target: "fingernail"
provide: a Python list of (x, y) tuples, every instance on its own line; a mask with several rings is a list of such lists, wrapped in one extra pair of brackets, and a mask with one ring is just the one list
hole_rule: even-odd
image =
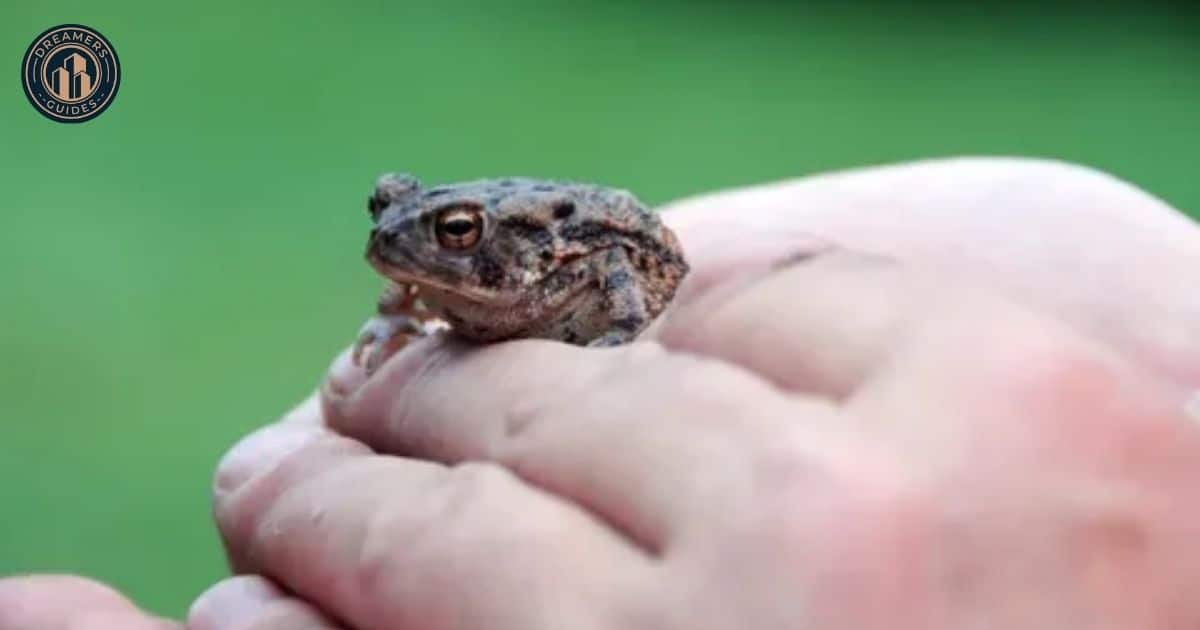
[(238, 576), (221, 581), (203, 593), (191, 606), (188, 616), (188, 627), (192, 630), (233, 630), (249, 626), (268, 604), (286, 598), (283, 592), (266, 579), (256, 576)]
[(326, 413), (336, 414), (345, 399), (350, 398), (371, 378), (385, 380), (391, 384), (397, 383), (396, 370), (411, 371), (411, 367), (425, 362), (431, 355), (452, 345), (444, 334), (431, 334), (427, 336), (414, 338), (404, 347), (378, 367), (373, 377), (369, 377), (363, 367), (354, 364), (351, 350), (343, 351), (332, 363), (325, 381), (322, 385), (321, 391)]
[(321, 388), (322, 398), (325, 405), (323, 410), (329, 418), (336, 417), (346, 403), (363, 389), (371, 389), (371, 383), (386, 383), (387, 388), (392, 389), (407, 381), (408, 377), (438, 354), (448, 354), (461, 350), (460, 346), (453, 336), (440, 333), (414, 338), (377, 368), (376, 372), (368, 378), (364, 370), (353, 365), (347, 354), (340, 355), (332, 365), (327, 379)]
[(239, 442), (223, 457), (218, 465), (214, 484), (216, 493), (220, 494), (234, 491), (248, 480), (273, 468), (285, 457), (320, 438), (325, 432), (322, 427), (302, 424), (275, 424), (259, 430)]

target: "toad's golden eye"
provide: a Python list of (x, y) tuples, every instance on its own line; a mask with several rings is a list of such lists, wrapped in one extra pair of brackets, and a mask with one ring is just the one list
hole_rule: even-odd
[(445, 209), (437, 216), (435, 226), (435, 234), (440, 245), (445, 248), (459, 250), (471, 248), (478, 242), (482, 235), (483, 227), (483, 217), (480, 209), (468, 206), (459, 206)]

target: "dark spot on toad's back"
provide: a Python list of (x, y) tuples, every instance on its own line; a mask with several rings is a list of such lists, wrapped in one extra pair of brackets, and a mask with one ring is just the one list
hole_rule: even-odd
[(554, 238), (546, 225), (535, 218), (515, 215), (500, 219), (500, 225), (534, 246), (540, 248), (551, 248)]
[(575, 204), (570, 201), (563, 201), (558, 203), (554, 206), (553, 213), (554, 218), (560, 220), (568, 218), (574, 214), (575, 210)]
[(505, 216), (500, 221), (500, 225), (521, 233), (526, 236), (532, 233), (543, 232), (547, 229), (547, 225), (535, 218), (521, 215)]
[(636, 317), (621, 317), (613, 319), (610, 323), (612, 327), (626, 331), (633, 332), (639, 330), (645, 322), (644, 318)]

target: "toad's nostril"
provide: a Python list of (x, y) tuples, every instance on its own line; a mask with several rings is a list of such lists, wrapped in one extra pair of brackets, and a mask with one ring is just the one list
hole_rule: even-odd
[(392, 245), (396, 240), (396, 234), (393, 230), (377, 229), (373, 237), (379, 244), (386, 245)]

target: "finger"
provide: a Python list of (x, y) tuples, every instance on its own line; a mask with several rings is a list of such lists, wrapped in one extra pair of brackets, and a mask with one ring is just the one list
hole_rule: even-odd
[(669, 349), (705, 355), (740, 365), (791, 391), (804, 392), (841, 400), (853, 393), (899, 343), (922, 311), (936, 311), (938, 294), (954, 291), (887, 260), (840, 251), (804, 259), (751, 280), (727, 283), (667, 315), (658, 332), (658, 340)]
[[(840, 401), (850, 398), (882, 369), (896, 364), (896, 353), (914, 347), (914, 334), (923, 333), (925, 344), (970, 358), (977, 367), (1007, 356), (1014, 340), (1053, 338), (1091, 355), (1104, 354), (1109, 361), (1117, 360), (1108, 341), (1036, 313), (1006, 297), (973, 286), (958, 274), (928, 270), (840, 250), (813, 257), (750, 281), (728, 284), (669, 314), (656, 335), (667, 349), (706, 355), (743, 366), (787, 390), (819, 395)], [(1157, 394), (1175, 408), (1184, 409), (1189, 399), (1189, 388), (1164, 383)], [(972, 334), (950, 348), (939, 328), (965, 323)], [(947, 370), (937, 387), (953, 388), (957, 377), (973, 373), (966, 369), (957, 373)]]
[[(979, 469), (984, 459), (1006, 467), (1026, 457), (1032, 467), (1064, 435), (1077, 435), (1075, 447), (1058, 461), (1117, 462), (1114, 445), (1149, 444), (1145, 434), (1169, 435), (1181, 454), (1196, 446), (1199, 434), (1183, 415), (1188, 396), (1183, 389), (1162, 383), (1100, 341), (1053, 318), (1046, 317), (992, 293), (971, 288), (948, 274), (937, 274), (842, 251), (823, 255), (725, 290), (716, 290), (673, 314), (663, 324), (660, 339), (666, 347), (735, 362), (794, 391), (821, 393), (848, 404), (849, 417), (874, 419), (870, 434), (931, 465), (938, 456), (960, 456), (969, 451), (945, 445), (987, 443), (986, 458), (972, 453), (970, 465)], [(1091, 413), (1064, 413), (1052, 405), (1064, 401), (1095, 406)], [(1161, 450), (1149, 451), (1178, 471), (1183, 457), (1166, 457)], [(951, 413), (930, 413), (930, 401), (956, 409)], [(1055, 429), (1064, 419), (1081, 421), (1073, 427)], [(1020, 410), (987, 402), (1012, 401)]]
[(878, 368), (843, 406), (849, 418), (871, 423), (871, 435), (909, 455), (925, 470), (971, 471), (971, 476), (986, 476), (989, 471), (998, 479), (1019, 479), (1027, 472), (1044, 483), (1050, 470), (1115, 471), (1127, 481), (1139, 471), (1160, 475), (1159, 481), (1198, 478), (1196, 453), (1200, 453), (1200, 432), (1185, 412), (1187, 391), (1161, 379), (1106, 345), (1054, 319), (986, 295), (955, 301), (915, 323)]
[(826, 252), (838, 248), (834, 242), (808, 231), (780, 226), (765, 227), (745, 223), (743, 217), (734, 215), (715, 216), (704, 222), (694, 221), (688, 213), (677, 211), (663, 215), (664, 222), (675, 230), (684, 247), (690, 269), (674, 296), (672, 307), (686, 304), (714, 287), (736, 279), (760, 275), (784, 260)]
[(337, 630), (342, 627), (335, 624), (309, 603), (286, 594), (268, 580), (259, 576), (239, 576), (224, 580), (210, 588), (193, 603), (188, 616), (188, 630)]
[[(321, 395), (329, 426), (382, 452), (423, 457), (449, 462), (480, 458), (482, 445), (505, 430), (496, 413), (518, 402), (557, 393), (569, 382), (590, 383), (612, 369), (612, 365), (652, 352), (654, 347), (643, 343), (632, 346), (636, 352), (588, 352), (566, 344), (529, 340), (478, 348), (448, 339), (421, 339), (390, 360), (373, 378), (364, 382), (363, 375), (343, 352), (334, 362)], [(441, 424), (419, 420), (430, 415), (463, 417), (463, 421)], [(482, 352), (485, 361), (467, 360), (467, 372), (452, 371), (466, 359)], [(541, 366), (556, 365), (562, 370), (547, 371)], [(454, 379), (439, 378), (448, 372)], [(570, 381), (561, 378), (569, 373)]]
[[(833, 409), (820, 399), (783, 395), (768, 383), (741, 369), (693, 356), (665, 353), (655, 343), (639, 343), (600, 352), (551, 342), (522, 341), (477, 348), (432, 343), (401, 356), (351, 395), (327, 399), (329, 426), (381, 450), (451, 463), (482, 460), (497, 462), (537, 486), (578, 503), (656, 554), (689, 523), (709, 523), (731, 509), (712, 500), (725, 486), (755, 484), (757, 471), (742, 464), (761, 453), (810, 447), (821, 455), (804, 453), (806, 459), (825, 457), (826, 442), (842, 440), (828, 419)], [(343, 359), (335, 363), (329, 381), (342, 382), (341, 371), (354, 369)]]
[(0, 579), (0, 628), (27, 630), (56, 630), (69, 628), (75, 630), (182, 630), (179, 624), (152, 616), (140, 610), (125, 597), (108, 587), (88, 579), (66, 575), (33, 575)]
[[(891, 256), (909, 263), (951, 269), (975, 284), (988, 286), (1041, 311), (1050, 313), (1103, 340), (1166, 377), (1194, 387), (1200, 382), (1200, 302), (1195, 299), (1200, 267), (1200, 229), (1183, 214), (1134, 186), (1092, 169), (1046, 160), (976, 158), (927, 161), (834, 173), (681, 200), (664, 209), (664, 214), (679, 233), (689, 256), (701, 255), (688, 239), (712, 229), (749, 242), (762, 230), (805, 231), (847, 249)], [(727, 225), (732, 214), (740, 225)]]
[[(327, 433), (294, 443), (287, 426), (266, 428), (240, 444), (227, 460), (240, 463), (236, 471), (219, 474), (215, 513), (230, 556), (239, 571), (261, 574), (354, 627), (462, 627), (477, 622), (494, 629), (620, 626), (620, 621), (603, 617), (622, 609), (620, 599), (648, 587), (649, 564), (641, 552), (581, 510), (526, 485), (500, 468), (481, 465), (449, 468), (436, 464), (372, 454), (358, 442)], [(291, 451), (270, 443), (277, 438), (293, 445)]]
[[(278, 422), (270, 428), (266, 438), (244, 441), (225, 455), (217, 467), (214, 479), (215, 493), (219, 496), (235, 487), (261, 467), (263, 462), (279, 461), (287, 455), (305, 446), (328, 438), (330, 434), (326, 426), (320, 398), (315, 392), (290, 411)], [(348, 449), (356, 446), (348, 441), (343, 445)], [(359, 445), (364, 453), (369, 450)]]

